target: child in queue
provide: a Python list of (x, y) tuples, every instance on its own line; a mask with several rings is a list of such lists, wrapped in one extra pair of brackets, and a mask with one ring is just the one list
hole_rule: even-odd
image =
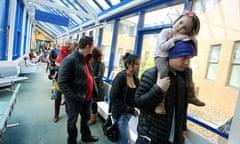
[[(180, 40), (181, 41), (193, 41), (195, 46), (196, 54), (197, 56), (197, 42), (195, 38), (194, 37), (198, 34), (200, 27), (200, 22), (198, 17), (193, 12), (186, 10), (175, 20), (175, 21), (172, 28), (163, 29), (160, 33), (158, 37), (156, 45), (154, 49), (155, 49), (154, 58), (155, 56), (155, 64), (157, 67), (158, 71), (160, 74), (161, 78), (167, 77), (168, 75), (168, 63), (167, 61), (168, 57), (168, 53), (171, 48), (175, 46), (175, 42)], [(192, 70), (189, 66), (185, 71), (185, 76), (187, 84), (187, 96), (188, 102), (197, 106), (205, 106), (205, 103), (199, 100), (195, 95), (194, 88), (194, 84), (192, 78)], [(162, 102), (155, 108), (155, 112), (158, 114), (166, 114), (164, 103), (165, 99), (165, 97)]]

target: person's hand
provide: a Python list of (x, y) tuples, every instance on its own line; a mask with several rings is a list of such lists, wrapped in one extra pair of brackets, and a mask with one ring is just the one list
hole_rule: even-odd
[(175, 42), (179, 40), (182, 40), (186, 38), (188, 38), (190, 37), (184, 34), (177, 34), (173, 36), (175, 37), (174, 38)]
[(134, 111), (133, 115), (136, 116), (134, 117), (138, 116), (138, 112), (135, 108)]
[(170, 78), (169, 77), (165, 77), (161, 79), (160, 74), (158, 71), (157, 81), (156, 84), (163, 90), (161, 91), (165, 91), (163, 92), (167, 91), (170, 85)]
[(182, 134), (184, 141), (187, 137), (187, 131), (183, 131)]

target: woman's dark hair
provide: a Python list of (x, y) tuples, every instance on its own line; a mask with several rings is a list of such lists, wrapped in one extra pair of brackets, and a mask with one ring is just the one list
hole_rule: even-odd
[(133, 67), (136, 63), (136, 61), (140, 58), (138, 56), (134, 54), (127, 53), (121, 58), (123, 58), (124, 64), (125, 69), (127, 69), (127, 65), (131, 65)]
[(93, 44), (93, 38), (87, 36), (83, 36), (79, 41), (79, 48), (82, 49), (83, 49), (88, 45), (92, 46)]
[(102, 53), (101, 49), (97, 48), (94, 48), (92, 52), (92, 57), (95, 61), (100, 60), (102, 60), (99, 58), (101, 58), (103, 54)]

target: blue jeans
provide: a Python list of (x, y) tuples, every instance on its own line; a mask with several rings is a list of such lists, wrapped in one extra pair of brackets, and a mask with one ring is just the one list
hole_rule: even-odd
[(118, 122), (119, 136), (119, 140), (115, 143), (118, 144), (130, 144), (131, 140), (130, 135), (128, 123), (131, 117), (131, 114), (125, 114), (127, 113), (123, 114), (122, 114), (119, 119)]

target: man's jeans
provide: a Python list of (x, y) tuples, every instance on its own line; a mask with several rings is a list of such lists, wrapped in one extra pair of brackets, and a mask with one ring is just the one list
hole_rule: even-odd
[(90, 127), (89, 129), (88, 121), (90, 117), (90, 109), (91, 101), (90, 101), (80, 100), (82, 101), (72, 102), (68, 102), (68, 109), (69, 111), (67, 123), (68, 137), (68, 144), (76, 144), (77, 142), (77, 133), (76, 121), (77, 123), (79, 112), (81, 116), (80, 128), (81, 134), (82, 139), (85, 139), (91, 136)]

